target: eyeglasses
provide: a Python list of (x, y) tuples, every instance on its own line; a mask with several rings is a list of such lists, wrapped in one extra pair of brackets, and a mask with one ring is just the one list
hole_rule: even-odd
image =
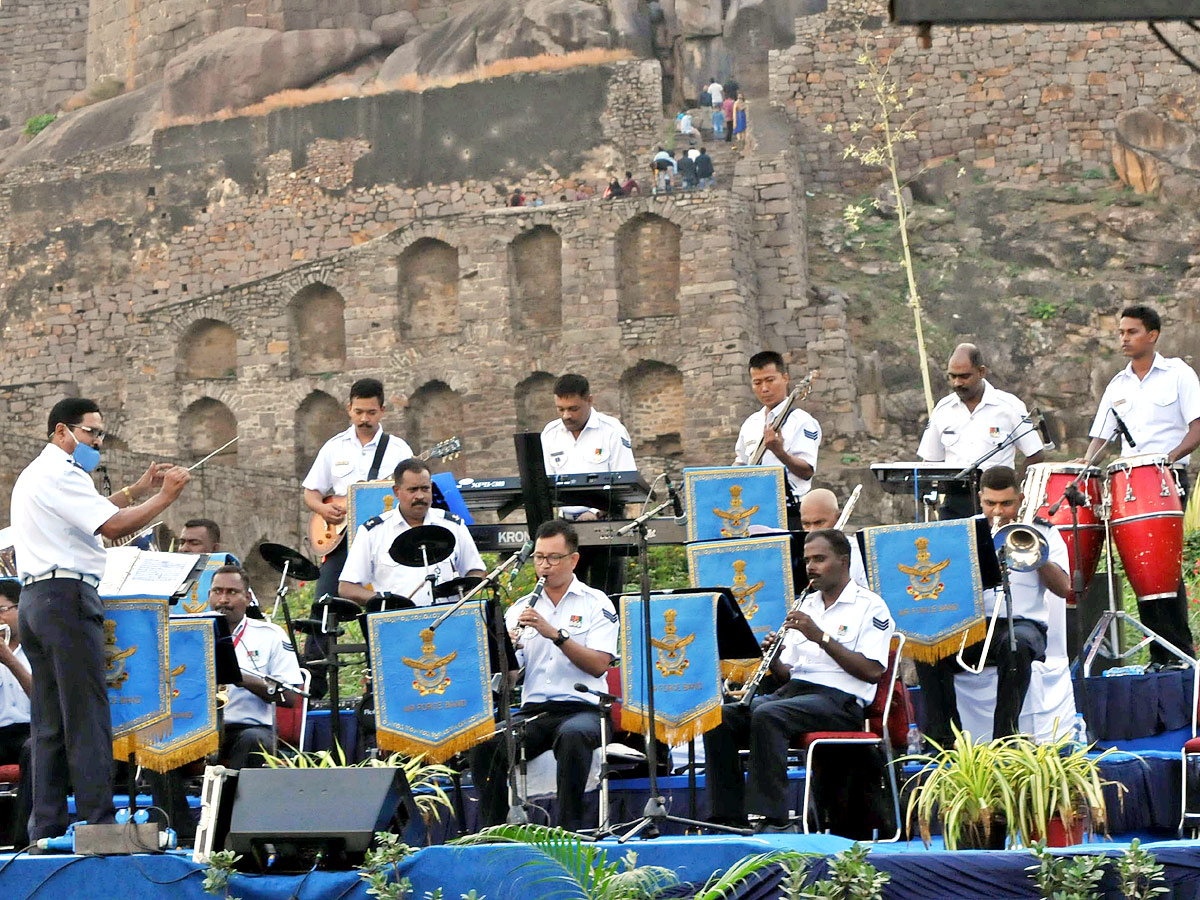
[(552, 565), (556, 565), (573, 554), (550, 554), (536, 553), (532, 556), (535, 563), (548, 563)]
[(18, 605), (9, 605), (0, 607), (0, 614), (8, 612), (8, 611), (18, 609)]
[(93, 436), (94, 440), (101, 441), (105, 439), (107, 432), (102, 429), (98, 429), (80, 424), (70, 426), (74, 429), (80, 429)]

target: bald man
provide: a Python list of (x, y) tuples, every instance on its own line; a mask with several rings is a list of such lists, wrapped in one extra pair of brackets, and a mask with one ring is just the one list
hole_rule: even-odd
[[(832, 491), (822, 488), (809, 491), (801, 500), (800, 507), (801, 525), (804, 532), (811, 533), (815, 531), (834, 528), (840, 515), (838, 499)], [(850, 577), (855, 584), (863, 588), (869, 589), (864, 565), (857, 540), (850, 538), (851, 553), (850, 568)]]
[[(922, 460), (929, 462), (944, 462), (949, 466), (961, 468), (968, 466), (998, 446), (1015, 430), (1022, 435), (1015, 443), (997, 452), (981, 464), (981, 469), (1003, 466), (1015, 468), (1016, 450), (1020, 449), (1028, 464), (1041, 463), (1045, 450), (1036, 429), (1021, 421), (1029, 414), (1025, 404), (1014, 395), (995, 388), (985, 379), (988, 371), (981, 350), (974, 344), (962, 343), (955, 348), (948, 361), (947, 377), (953, 391), (937, 403), (933, 410), (917, 451)], [(941, 519), (973, 516), (977, 511), (974, 485), (962, 485), (960, 489), (947, 492), (939, 512)]]

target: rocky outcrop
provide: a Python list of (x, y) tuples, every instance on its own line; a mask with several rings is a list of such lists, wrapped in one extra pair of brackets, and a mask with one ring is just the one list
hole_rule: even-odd
[(398, 12), (377, 17), (371, 23), (371, 31), (379, 36), (384, 46), (391, 47), (398, 47), (406, 41), (411, 40), (420, 33), (421, 28), (415, 15), (407, 10), (403, 10)]
[(1193, 129), (1181, 123), (1168, 120), (1148, 109), (1140, 108), (1118, 114), (1112, 147), (1114, 168), (1120, 179), (1140, 194), (1155, 194), (1160, 190), (1164, 166), (1190, 170), (1190, 174), (1200, 176), (1200, 144)]
[(381, 46), (381, 38), (375, 32), (350, 29), (317, 29), (282, 32), (270, 29), (241, 27), (220, 32), (185, 51), (167, 65), (163, 81), (163, 110), (169, 116), (204, 116), (225, 108), (246, 106), (280, 90), (306, 87), (328, 74), (348, 66)]

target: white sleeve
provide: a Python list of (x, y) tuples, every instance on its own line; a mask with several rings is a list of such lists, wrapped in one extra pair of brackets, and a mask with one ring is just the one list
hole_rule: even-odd
[(598, 600), (593, 612), (592, 621), (584, 638), (583, 642), (586, 647), (604, 652), (614, 657), (618, 657), (618, 617), (610, 600), (606, 596), (602, 601)]
[(329, 442), (325, 443), (318, 452), (317, 456), (302, 483), (303, 489), (319, 491), (323, 496), (329, 494), (332, 489), (333, 480), (328, 451)]
[(339, 580), (363, 586), (373, 584), (374, 576), (374, 564), (371, 556), (370, 537), (367, 529), (365, 525), (359, 527), (350, 546), (345, 563), (339, 576)]
[(456, 565), (457, 574), (463, 576), (474, 570), (486, 571), (486, 567), (467, 526), (460, 522), (455, 525), (457, 532), (457, 547), (458, 551)]
[(1111, 395), (1113, 382), (1110, 381), (1103, 394), (1094, 419), (1089, 431), (1089, 436), (1093, 438), (1108, 439), (1116, 433), (1116, 422), (1109, 414), (1112, 407), (1112, 399)]
[(923, 460), (929, 462), (945, 462), (945, 449), (941, 439), (940, 431), (935, 428), (932, 416), (922, 436), (917, 452), (918, 456)]
[(739, 430), (735, 446), (735, 456), (734, 465), (743, 466), (748, 464), (749, 456), (747, 449), (745, 437), (745, 424)]
[(273, 645), (266, 669), (267, 674), (287, 684), (298, 686), (302, 684), (302, 675), (293, 645), (287, 639), (287, 635), (283, 633)]
[(550, 462), (551, 452), (551, 448), (548, 444), (548, 434), (550, 429), (554, 423), (550, 422), (544, 427), (541, 433), (541, 445), (545, 470), (547, 475), (552, 475), (556, 474)]
[(614, 445), (612, 449), (610, 471), (621, 472), (636, 471), (636, 464), (634, 458), (630, 436), (626, 428), (621, 423), (616, 423), (613, 436)]
[(1039, 432), (1031, 423), (1019, 421), (1028, 415), (1028, 410), (1024, 403), (1018, 399), (1015, 405), (1014, 412), (1018, 420), (1015, 424), (1018, 433), (1025, 432), (1016, 442), (1016, 446), (1026, 458), (1043, 450), (1044, 448)]
[(809, 416), (807, 421), (811, 424), (811, 428), (802, 420), (792, 436), (785, 449), (791, 455), (796, 456), (809, 464), (815, 471), (817, 464), (818, 456), (822, 433), (820, 423), (814, 418)]
[(55, 483), (57, 497), (54, 506), (54, 511), (73, 526), (86, 534), (94, 534), (120, 510), (109, 500), (98, 493), (90, 476), (81, 469), (71, 465)]
[(886, 667), (894, 627), (890, 614), (884, 602), (880, 599), (876, 599), (864, 616), (860, 633), (852, 650)]
[(1200, 417), (1200, 381), (1195, 370), (1190, 366), (1181, 362), (1177, 378), (1179, 406), (1184, 422), (1189, 425)]

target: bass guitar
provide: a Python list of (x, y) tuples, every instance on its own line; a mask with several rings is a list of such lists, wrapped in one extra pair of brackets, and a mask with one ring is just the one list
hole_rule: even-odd
[[(319, 555), (326, 556), (343, 541), (348, 522), (344, 521), (336, 525), (328, 523), (320, 514), (314, 512), (311, 516), (308, 528), (309, 543)], [(462, 452), (462, 440), (456, 436), (438, 443), (417, 457), (424, 461), (435, 459), (453, 459)], [(322, 498), (324, 503), (336, 502), (345, 512), (347, 496), (331, 494)]]

